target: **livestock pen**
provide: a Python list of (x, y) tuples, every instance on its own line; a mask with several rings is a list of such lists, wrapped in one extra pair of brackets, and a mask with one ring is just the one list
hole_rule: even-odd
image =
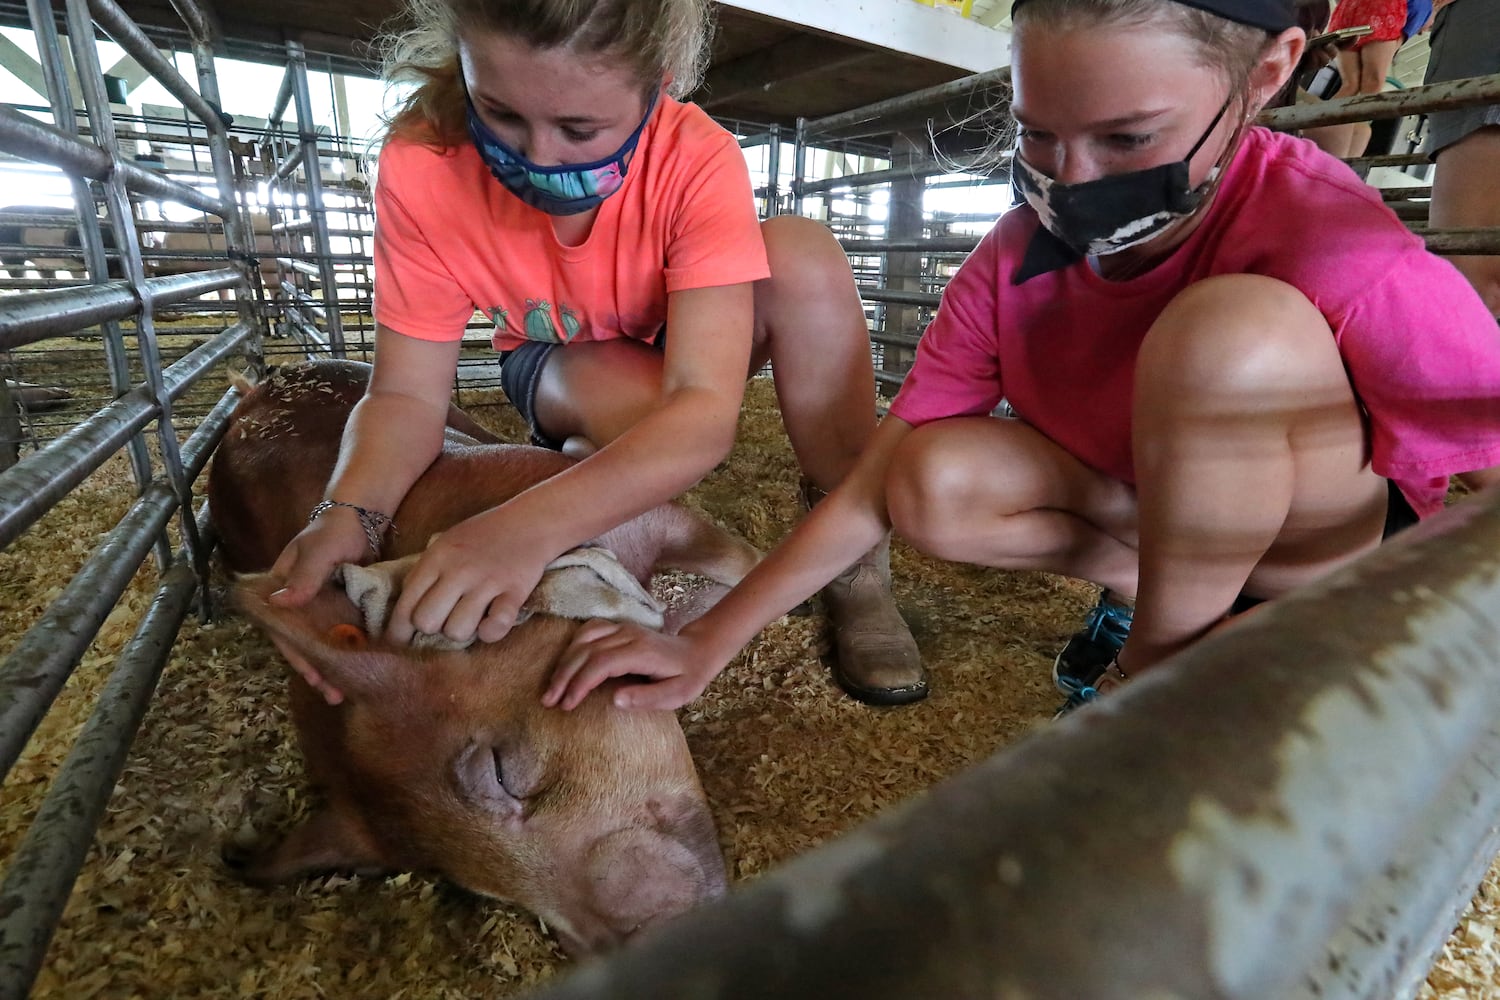
[[(844, 995), (977, 995), (976, 983), (1044, 982), (1061, 996), (1121, 993), (1210, 940), (1219, 950), (1183, 975), (1221, 972), (1221, 996), (1486, 996), (1496, 992), (1496, 807), (1495, 510), (1487, 502), (1249, 626), (1193, 654), (1197, 665), (1057, 726), (1047, 664), (1093, 600), (1093, 588), (1060, 578), (939, 563), (896, 546), (897, 594), (933, 673), (934, 695), (915, 707), (874, 711), (842, 696), (827, 675), (821, 618), (794, 614), (770, 626), (682, 717), (738, 888), (729, 901), (552, 990), (554, 996), (642, 996)], [(41, 384), (97, 364), (99, 385), (46, 422), (0, 398), (18, 422), (15, 461), (0, 474), (0, 735), (7, 775), (0, 811), (0, 996), (459, 996), (520, 994), (567, 968), (546, 931), (520, 912), (414, 875), (324, 878), (276, 891), (242, 886), (219, 858), (223, 844), (258, 842), (303, 814), (308, 800), (284, 707), (284, 672), (270, 643), (222, 607), (224, 579), (211, 568), (212, 523), (196, 509), (194, 486), (229, 412), (229, 372), (312, 354), (360, 354), (368, 333), (366, 249), (333, 244), (368, 231), (368, 192), (306, 172), (339, 145), (299, 109), (295, 133), (280, 127), (281, 111), (303, 99), (306, 53), (293, 48), (266, 135), (240, 147), (218, 113), (212, 25), (184, 1), (214, 185), (186, 184), (118, 153), (92, 40), (96, 23), (124, 46), (139, 44), (112, 0), (69, 0), (65, 35), (85, 88), (86, 129), (76, 129), (67, 79), (55, 73), (53, 126), (0, 109), (3, 149), (70, 170), (80, 206), (102, 199), (124, 278), (109, 279), (108, 245), (85, 211), (77, 219), (90, 280), (0, 297), (0, 345), (22, 381)], [(922, 185), (986, 180), (883, 138), (894, 124), (1003, 87), (1003, 74), (985, 75), (790, 132), (744, 130), (776, 143), (763, 194), (767, 212), (824, 207), (860, 270), (883, 388), (892, 392), (975, 220), (921, 218)], [(795, 463), (781, 433), (769, 378), (752, 379), (735, 452), (686, 499), (765, 549), (797, 518)], [(149, 277), (131, 193), (178, 200), (225, 220), (221, 267)], [(237, 163), (249, 155), (293, 190), (269, 224), (285, 242), (274, 287), (264, 288)], [(515, 441), (525, 430), (474, 352), (458, 400), (486, 426)], [(1278, 813), (1220, 809), (1249, 776), (1282, 776)], [(819, 200), (862, 184), (905, 206), (876, 222)], [(1312, 624), (1358, 613), (1347, 644), (1314, 642)], [(807, 178), (808, 163), (837, 164), (846, 154), (865, 176)], [(1162, 877), (1167, 841), (1189, 853), (1182, 884)], [(33, 27), (46, 45), (60, 46), (45, 5), (33, 0)], [(1198, 802), (1193, 828), (1175, 832), (1162, 810)], [(1232, 755), (1211, 752), (1230, 730), (1257, 734)], [(194, 302), (219, 288), (236, 290), (233, 303)], [(193, 311), (163, 323), (160, 310), (182, 303)], [(1246, 657), (1282, 670), (1237, 670)]]

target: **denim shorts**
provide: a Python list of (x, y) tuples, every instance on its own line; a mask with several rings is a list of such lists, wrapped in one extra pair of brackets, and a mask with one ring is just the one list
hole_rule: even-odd
[[(502, 389), (528, 425), (533, 445), (560, 451), (563, 443), (548, 435), (538, 424), (535, 409), (537, 389), (543, 370), (553, 351), (568, 346), (561, 343), (537, 341), (527, 341), (520, 346), (500, 354)], [(667, 333), (664, 327), (649, 344), (657, 350), (664, 351)]]
[(562, 344), (537, 341), (530, 341), (500, 355), (502, 389), (528, 425), (533, 445), (560, 451), (563, 444), (544, 433), (538, 425), (535, 412), (536, 390), (544, 367), (553, 350), (560, 348)]

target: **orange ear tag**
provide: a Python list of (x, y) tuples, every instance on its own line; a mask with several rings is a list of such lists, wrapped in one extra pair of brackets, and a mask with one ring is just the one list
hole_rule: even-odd
[(325, 638), (332, 644), (351, 651), (360, 651), (366, 649), (368, 644), (367, 636), (358, 626), (344, 623), (336, 625), (329, 629)]

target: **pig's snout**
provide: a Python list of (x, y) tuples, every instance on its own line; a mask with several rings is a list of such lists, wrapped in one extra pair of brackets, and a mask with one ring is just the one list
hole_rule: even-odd
[(616, 947), (635, 933), (725, 893), (726, 879), (722, 858), (715, 849), (707, 858), (701, 849), (653, 830), (637, 828), (617, 831), (599, 839), (589, 851), (583, 874), (589, 919), (558, 928), (561, 941), (569, 954), (580, 955)]

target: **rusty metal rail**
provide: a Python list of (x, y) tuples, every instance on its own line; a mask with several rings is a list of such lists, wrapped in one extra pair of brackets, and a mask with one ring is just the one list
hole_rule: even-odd
[(1402, 90), (1288, 106), (1261, 112), (1256, 122), (1276, 129), (1289, 130), (1399, 117), (1489, 104), (1500, 104), (1500, 74), (1462, 79)]

